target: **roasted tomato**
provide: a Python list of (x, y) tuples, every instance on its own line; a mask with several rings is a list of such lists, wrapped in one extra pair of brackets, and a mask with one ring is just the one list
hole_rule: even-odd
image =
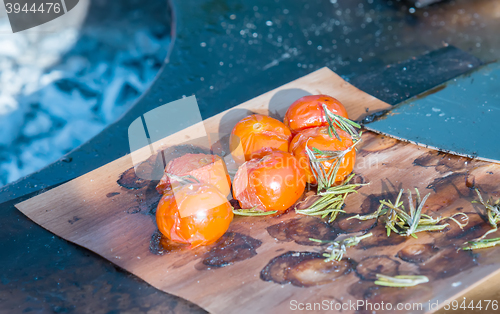
[[(348, 133), (340, 129), (336, 129), (341, 140), (340, 142), (335, 136), (331, 137), (328, 131), (328, 126), (324, 126), (322, 127), (312, 128), (301, 131), (295, 136), (290, 145), (290, 152), (299, 159), (300, 165), (305, 171), (307, 182), (314, 184), (316, 184), (316, 180), (310, 166), (309, 159), (306, 152), (306, 144), (309, 149), (315, 148), (324, 151), (337, 151), (349, 149), (353, 145), (353, 141)], [(354, 148), (346, 153), (340, 166), (335, 179), (335, 183), (341, 181), (352, 172), (355, 161), (356, 153)], [(327, 173), (335, 163), (333, 160), (326, 160), (321, 162)], [(320, 156), (320, 158), (326, 157), (328, 156)]]
[(276, 210), (283, 211), (292, 206), (301, 196), (305, 188), (305, 176), (303, 171), (300, 167), (298, 161), (292, 154), (279, 151), (280, 152), (273, 152), (259, 159), (253, 159), (240, 166), (233, 181), (233, 195), (239, 202), (241, 207), (248, 209), (256, 206), (256, 210), (267, 211)]
[(323, 95), (309, 95), (301, 98), (294, 102), (288, 109), (285, 115), (284, 122), (289, 128), (294, 135), (303, 130), (309, 128), (328, 125), (322, 105), (325, 104), (330, 111), (335, 114), (343, 117), (348, 118), (347, 112), (341, 102), (331, 96)]
[(213, 243), (217, 240), (226, 232), (233, 217), (232, 207), (225, 196), (214, 186), (210, 184), (200, 183), (194, 183), (174, 187), (172, 190), (167, 190), (159, 202), (156, 213), (156, 219), (158, 228), (161, 233), (169, 239), (174, 242), (190, 244), (190, 248)]
[(233, 159), (239, 164), (241, 164), (255, 156), (263, 156), (275, 150), (287, 152), (292, 136), (290, 130), (280, 121), (264, 115), (256, 114), (244, 118), (237, 123), (233, 129), (230, 136), (230, 148)]
[(206, 154), (187, 154), (170, 161), (166, 166), (165, 173), (156, 188), (159, 193), (162, 194), (166, 191), (169, 186), (179, 184), (175, 179), (169, 178), (167, 174), (172, 174), (178, 176), (183, 176), (190, 175), (194, 177), (199, 181), (203, 183), (209, 183), (215, 185), (225, 196), (229, 195), (231, 183), (230, 178), (227, 172), (226, 166), (222, 158), (216, 155)]

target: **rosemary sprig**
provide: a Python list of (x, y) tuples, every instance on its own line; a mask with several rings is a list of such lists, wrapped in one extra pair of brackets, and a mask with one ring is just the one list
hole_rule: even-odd
[[(358, 215), (347, 218), (362, 220), (377, 219), (380, 217), (385, 217), (385, 226), (387, 230), (387, 235), (390, 236), (391, 232), (405, 236), (412, 236), (417, 238), (416, 233), (426, 231), (440, 231), (446, 228), (449, 224), (438, 225), (438, 223), (448, 218), (456, 223), (462, 229), (468, 222), (468, 216), (464, 213), (458, 213), (450, 217), (434, 218), (422, 212), (423, 207), (430, 193), (421, 199), (418, 189), (416, 189), (416, 201), (414, 206), (411, 191), (408, 190), (409, 213), (406, 211), (401, 198), (404, 190), (401, 189), (396, 199), (395, 203), (385, 200), (380, 200), (380, 205), (376, 212), (371, 214), (362, 216)], [(461, 223), (453, 217), (459, 215), (465, 216), (467, 223)]]
[(374, 213), (365, 215), (360, 215), (358, 214), (354, 216), (352, 216), (346, 219), (348, 220), (352, 219), (365, 220), (377, 219), (379, 217), (384, 215), (389, 210), (382, 204), (380, 204), (379, 208)]
[[(485, 238), (488, 234), (492, 233), (497, 231), (497, 225), (500, 221), (500, 199), (494, 202), (490, 197), (486, 202), (483, 199), (481, 194), (477, 188), (475, 190), (479, 198), (479, 204), (480, 203), (485, 207), (487, 216), (488, 217), (488, 221), (492, 229), (476, 240), (474, 241), (478, 242)], [(472, 201), (472, 203), (478, 203), (477, 201)]]
[[(318, 191), (324, 190), (334, 186), (336, 177), (339, 169), (343, 161), (346, 154), (356, 147), (356, 145), (361, 141), (355, 141), (353, 145), (346, 149), (337, 151), (321, 150), (313, 147), (311, 150), (306, 142), (305, 150), (307, 155), (309, 159), (311, 169), (313, 174), (316, 179), (318, 186)], [(326, 161), (330, 161), (332, 165), (327, 172), (323, 163)]]
[(296, 209), (296, 213), (305, 215), (316, 216), (321, 216), (322, 219), (330, 215), (329, 222), (331, 222), (335, 220), (339, 212), (346, 212), (341, 209), (344, 203), (345, 196), (336, 195), (329, 195), (319, 199), (308, 208), (306, 209)]
[[(401, 213), (405, 213), (403, 204), (402, 200), (400, 203), (400, 201), (403, 191), (403, 189), (401, 189), (396, 200), (395, 204), (394, 204), (389, 200), (390, 201), (386, 201), (384, 200), (380, 201), (381, 205), (384, 205), (388, 207), (388, 209), (386, 213), (386, 219), (385, 224), (387, 231), (387, 236), (390, 236), (391, 231), (394, 231), (395, 233), (399, 233), (399, 232), (395, 227), (397, 223), (403, 221), (403, 220), (399, 218), (398, 214), (398, 210)], [(400, 210), (399, 208), (400, 206), (403, 210)]]
[(429, 282), (428, 277), (420, 275), (398, 275), (393, 277), (380, 274), (376, 274), (377, 279), (374, 283), (377, 285), (392, 287), (407, 287), (416, 286), (416, 285)]
[(326, 251), (332, 251), (328, 253), (327, 252), (323, 253), (323, 256), (326, 257), (325, 262), (327, 262), (335, 260), (340, 261), (345, 253), (347, 248), (357, 245), (361, 240), (372, 236), (372, 233), (371, 233), (360, 236), (355, 236), (338, 241), (321, 240), (312, 238), (309, 238), (310, 241), (321, 243), (330, 243)]
[(485, 208), (489, 223), (492, 229), (487, 232), (479, 238), (471, 241), (465, 242), (468, 244), (461, 248), (463, 250), (470, 250), (487, 248), (496, 246), (496, 245), (500, 244), (500, 238), (484, 239), (488, 234), (495, 232), (498, 230), (497, 224), (500, 222), (500, 199), (494, 201), (490, 198), (485, 202), (481, 194), (477, 188), (475, 190), (478, 196), (479, 201), (472, 201), (472, 203), (481, 203)]
[(487, 248), (496, 246), (496, 245), (500, 244), (500, 238), (494, 238), (490, 239), (485, 239), (469, 241), (467, 245), (461, 248), (463, 250), (470, 250)]
[(263, 216), (275, 214), (279, 211), (275, 210), (271, 211), (262, 211), (256, 210), (257, 206), (255, 206), (249, 209), (234, 209), (234, 206), (232, 210), (235, 215), (244, 216)]
[(339, 213), (343, 213), (342, 207), (348, 194), (353, 192), (357, 194), (356, 188), (368, 184), (347, 184), (356, 174), (351, 174), (344, 182), (342, 185), (336, 186), (331, 187), (321, 192), (316, 193), (321, 197), (312, 204), (309, 208), (303, 209), (296, 209), (296, 213), (301, 214), (313, 216), (319, 216), (323, 219), (329, 215), (330, 215), (329, 222), (333, 222), (336, 218)]
[[(335, 186), (335, 182), (340, 166), (343, 162), (345, 155), (353, 149), (355, 149), (360, 140), (360, 136), (353, 127), (352, 125), (360, 127), (358, 124), (342, 117), (333, 114), (323, 105), (326, 118), (329, 122), (330, 126), (333, 126), (333, 121), (339, 121), (343, 125), (349, 125), (346, 128), (355, 132), (356, 138), (353, 137), (353, 145), (344, 150), (334, 151), (325, 150), (323, 151), (316, 148), (309, 148), (308, 143), (306, 143), (305, 151), (309, 159), (310, 166), (318, 185), (318, 191), (317, 195), (323, 196), (306, 209), (297, 209), (296, 212), (300, 214), (325, 217), (330, 216), (329, 222), (334, 221), (340, 212), (344, 212), (342, 209), (345, 199), (349, 193), (356, 192), (356, 188), (366, 184), (347, 184), (354, 177), (354, 173), (340, 185)], [(331, 162), (330, 169), (326, 170), (323, 162), (327, 161)], [(340, 139), (333, 127), (332, 127), (338, 139)], [(344, 119), (350, 121), (345, 123)], [(351, 136), (355, 133), (350, 132)]]
[(341, 141), (341, 139), (336, 130), (336, 126), (348, 133), (355, 142), (360, 139), (361, 135), (356, 129), (362, 128), (359, 124), (351, 120), (336, 114), (330, 111), (325, 104), (322, 104), (323, 110), (324, 110), (325, 118), (329, 125), (328, 130), (330, 137), (333, 137), (332, 132), (338, 140)]

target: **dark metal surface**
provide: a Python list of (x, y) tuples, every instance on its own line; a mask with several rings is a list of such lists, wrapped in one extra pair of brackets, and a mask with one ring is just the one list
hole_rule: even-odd
[(499, 162), (500, 158), (500, 147), (491, 142), (492, 135), (499, 133), (500, 107), (500, 63), (491, 63), (463, 76), (456, 78), (437, 87), (432, 90), (407, 101), (399, 105), (377, 120), (367, 125), (368, 129), (427, 147), (468, 157), (476, 157), (483, 160)]
[[(363, 86), (364, 91), (392, 105), (395, 105), (407, 99), (413, 95), (418, 95), (434, 87), (439, 84), (443, 83), (479, 66), (481, 63), (479, 59), (463, 51), (452, 46), (448, 46), (437, 50), (432, 51), (416, 58), (412, 58), (386, 67), (370, 73), (362, 74), (352, 79), (350, 83), (358, 87)], [(379, 80), (382, 74), (384, 80)]]
[[(0, 211), (2, 218), (0, 222), (0, 312), (91, 312), (100, 313), (123, 312), (198, 312), (203, 310), (182, 300), (160, 292), (135, 277), (116, 269), (113, 265), (94, 254), (60, 239), (30, 221), (14, 208), (14, 204), (39, 192), (88, 172), (128, 153), (127, 127), (136, 117), (160, 105), (195, 93), (204, 119), (326, 65), (368, 92), (383, 91), (377, 96), (391, 103), (416, 95), (411, 91), (407, 95), (401, 82), (410, 82), (426, 70), (425, 65), (414, 67), (402, 74), (401, 80), (392, 80), (393, 72), (387, 71), (386, 66), (441, 47), (443, 39), (452, 34), (441, 30), (432, 37), (423, 37), (416, 30), (434, 27), (430, 18), (408, 14), (408, 8), (396, 3), (375, 0), (370, 3), (363, 1), (261, 1), (185, 0), (172, 2), (175, 15), (176, 36), (168, 62), (151, 88), (123, 118), (61, 160), (30, 176), (0, 189)], [(93, 18), (107, 19), (106, 1), (93, 1), (91, 9)], [(430, 80), (451, 69), (463, 69), (453, 61), (462, 62), (454, 56), (451, 63), (438, 66)], [(460, 53), (465, 58), (471, 58), (451, 47), (436, 54)], [(371, 79), (359, 77), (369, 72)], [(385, 87), (379, 83), (389, 81)]]

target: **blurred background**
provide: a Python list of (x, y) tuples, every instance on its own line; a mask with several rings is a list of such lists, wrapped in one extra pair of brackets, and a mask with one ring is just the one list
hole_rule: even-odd
[[(81, 0), (75, 8), (59, 18), (36, 28), (12, 34), (4, 6), (0, 5), (0, 186), (17, 180), (59, 159), (118, 119), (148, 88), (164, 64), (171, 41), (171, 14), (168, 1), (127, 1)], [(245, 12), (233, 7), (230, 0), (213, 0), (208, 2), (206, 12), (221, 13), (213, 16), (213, 25), (206, 25), (208, 32), (226, 31), (237, 41), (243, 41), (249, 45), (273, 45), (282, 57), (269, 63), (266, 56), (262, 56), (262, 70), (275, 66), (284, 60), (295, 62), (298, 68), (313, 70), (313, 64), (302, 51), (314, 51), (317, 56), (328, 59), (325, 65), (349, 79), (349, 73), (359, 73), (360, 69), (372, 69), (383, 64), (395, 63), (450, 44), (468, 52), (486, 62), (497, 59), (500, 54), (500, 0), (455, 0), (443, 1), (421, 0), (314, 0), (328, 5), (328, 10), (310, 13), (311, 1), (303, 1), (303, 17), (299, 26), (295, 15), (286, 8), (276, 14), (276, 18), (263, 20), (261, 12), (266, 9), (265, 5), (251, 7)], [(221, 68), (246, 63), (244, 59), (220, 63)], [(200, 47), (210, 49), (210, 38), (198, 38)], [(298, 27), (302, 30), (298, 35), (287, 30)]]
[(105, 127), (118, 119), (151, 84), (165, 60), (170, 43), (170, 14), (166, 1), (121, 1), (118, 6), (106, 1), (97, 1), (81, 0), (76, 7), (59, 18), (35, 28), (13, 34), (3, 4), (0, 10), (0, 186), (16, 180), (37, 170), (59, 159), (65, 154), (100, 132)]

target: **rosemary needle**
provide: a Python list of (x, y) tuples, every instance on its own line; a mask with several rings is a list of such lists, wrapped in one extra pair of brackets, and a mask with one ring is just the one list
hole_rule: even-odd
[(463, 250), (470, 250), (487, 248), (496, 246), (496, 245), (500, 244), (500, 238), (493, 238), (491, 239), (485, 239), (466, 242), (469, 244), (468, 245), (461, 248)]
[(274, 214), (278, 212), (277, 210), (269, 211), (262, 211), (254, 210), (258, 207), (256, 206), (249, 209), (235, 209), (233, 208), (232, 210), (235, 215), (246, 216), (263, 216), (270, 215)]
[(416, 285), (429, 282), (428, 277), (420, 275), (400, 275), (392, 277), (380, 274), (376, 274), (377, 279), (374, 283), (378, 285), (392, 287), (407, 287), (416, 286)]
[(365, 220), (377, 219), (379, 217), (383, 215), (387, 212), (387, 208), (385, 208), (383, 204), (380, 204), (379, 208), (374, 213), (366, 215), (362, 215), (362, 216), (358, 214), (354, 216), (352, 216), (346, 219), (348, 220), (352, 219)]

